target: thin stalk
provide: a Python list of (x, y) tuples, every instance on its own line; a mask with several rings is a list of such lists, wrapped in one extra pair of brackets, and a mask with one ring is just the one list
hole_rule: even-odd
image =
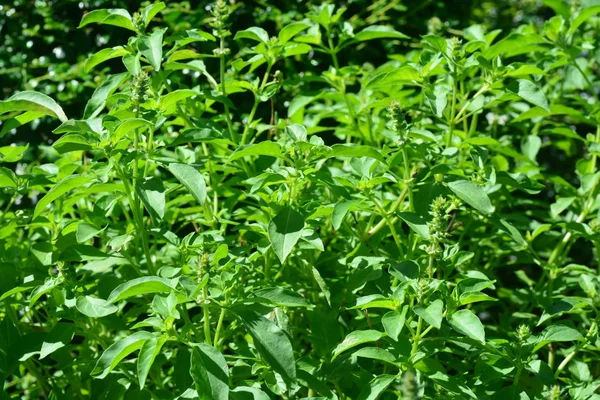
[[(225, 65), (224, 42), (224, 38), (220, 38), (220, 76), (221, 90), (223, 97), (227, 98), (224, 75), (225, 77)], [(224, 103), (225, 117), (231, 139), (236, 146), (237, 144), (237, 134), (234, 132), (232, 123), (231, 114), (228, 105)]]
[(577, 350), (576, 350), (565, 357), (565, 358), (557, 368), (557, 369), (554, 376), (557, 378), (567, 365), (575, 356), (577, 354)]
[(152, 275), (156, 275), (156, 271), (151, 258), (147, 233), (144, 226), (142, 214), (135, 197), (135, 191), (130, 185), (129, 181), (117, 162), (115, 164), (115, 168), (119, 177), (124, 183), (126, 194), (132, 208), (132, 212), (134, 216), (134, 220), (137, 220), (137, 228), (140, 232), (139, 237), (141, 237), (143, 247), (148, 266), (148, 270)]
[[(406, 185), (402, 192), (396, 201), (389, 210), (388, 214), (393, 214), (400, 206), (404, 201), (405, 198), (409, 191), (408, 185), (407, 187)], [(374, 235), (385, 226), (386, 222), (385, 216), (383, 217), (378, 224), (367, 232), (367, 239)]]
[(409, 211), (413, 211), (414, 207), (413, 194), (411, 186), (411, 170), (407, 153), (405, 144), (402, 148), (402, 152), (404, 167), (404, 177), (406, 188), (408, 189), (409, 205)]
[(224, 319), (226, 313), (226, 309), (223, 307), (221, 309), (216, 329), (215, 331), (215, 335), (213, 343), (213, 347), (218, 348), (220, 336)]
[(488, 90), (489, 90), (490, 86), (488, 83), (485, 83), (475, 95), (465, 104), (454, 118), (454, 123), (458, 122), (460, 121), (460, 117), (465, 113), (468, 108), (473, 102), (476, 99), (483, 94)]
[[(345, 84), (344, 89), (341, 93), (349, 113), (350, 118), (352, 127), (354, 128), (364, 141), (365, 137), (360, 130), (356, 116), (345, 89)], [(328, 34), (329, 54), (331, 55), (334, 66), (337, 72), (340, 68), (337, 56), (337, 50), (333, 44), (333, 42), (328, 31), (327, 36)]]
[[(250, 113), (247, 121), (245, 125), (241, 140), (240, 145), (246, 144), (246, 140), (249, 133), (250, 127), (253, 120), (258, 107), (260, 101), (257, 95), (255, 93), (255, 98), (254, 102), (253, 107)], [(268, 80), (272, 66), (272, 63), (268, 63), (266, 71), (264, 75), (260, 86), (257, 92), (261, 93), (264, 89)]]
[(456, 99), (457, 95), (455, 74), (452, 75), (453, 83), (452, 98), (450, 115), (449, 124), (449, 129), (446, 147), (451, 147), (452, 143), (454, 126), (455, 124), (455, 119)]
[(206, 344), (212, 344), (210, 328), (210, 313), (208, 299), (208, 290), (206, 286), (202, 289), (203, 303), (204, 328), (204, 335)]

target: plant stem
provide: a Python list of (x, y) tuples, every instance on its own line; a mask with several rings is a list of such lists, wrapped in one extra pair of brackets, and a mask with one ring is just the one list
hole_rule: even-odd
[[(396, 201), (389, 210), (388, 214), (393, 214), (399, 207), (403, 203), (406, 196), (409, 191), (409, 188), (407, 184)], [(367, 232), (365, 240), (376, 234), (380, 230), (384, 227), (386, 223), (386, 219), (387, 218), (383, 217), (378, 224)]]
[(407, 153), (406, 149), (406, 145), (402, 145), (402, 152), (404, 167), (404, 178), (407, 191), (408, 189), (409, 205), (409, 211), (413, 211), (414, 207), (413, 194), (411, 186), (411, 170)]
[(262, 82), (258, 90), (258, 93), (255, 94), (255, 98), (254, 102), (253, 107), (250, 113), (247, 121), (245, 125), (241, 140), (240, 145), (246, 144), (246, 140), (250, 129), (251, 124), (253, 120), (259, 104), (260, 102), (258, 94), (262, 94), (262, 92), (268, 80), (269, 75), (272, 67), (272, 63), (268, 63), (266, 71), (263, 77)]
[[(225, 65), (224, 42), (224, 38), (220, 38), (220, 79), (222, 96), (226, 98), (227, 96), (224, 75), (225, 77)], [(228, 105), (224, 103), (225, 117), (231, 139), (234, 144), (237, 145), (237, 134), (234, 132), (232, 123), (231, 114)]]
[(490, 85), (486, 82), (477, 93), (465, 104), (454, 118), (454, 123), (459, 122), (461, 117), (467, 109), (473, 102), (476, 99), (483, 94), (489, 89)]

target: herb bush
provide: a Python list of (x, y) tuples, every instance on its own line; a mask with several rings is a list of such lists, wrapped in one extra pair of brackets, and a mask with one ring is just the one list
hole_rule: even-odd
[[(598, 297), (600, 110), (596, 82), (600, 53), (596, 50), (600, 5), (547, 1), (544, 13), (509, 32), (477, 25), (458, 30), (432, 19), (429, 34), (412, 37), (379, 12), (358, 20), (335, 5), (312, 6), (304, 15), (289, 12), (271, 32), (256, 26), (233, 31), (230, 20), (243, 8), (220, 1), (193, 15), (194, 24), (177, 23), (191, 8), (157, 2), (131, 14), (125, 9), (98, 9), (83, 15), (78, 36), (96, 29), (128, 31), (122, 42), (96, 52), (72, 70), (93, 92), (76, 89), (67, 96), (75, 115), (44, 92), (20, 90), (0, 102), (3, 140), (41, 118), (53, 130), (41, 133), (53, 140), (32, 145), (18, 141), (0, 148), (0, 374), (5, 382), (2, 398), (103, 399), (249, 399), (290, 398), (359, 399), (598, 399), (600, 367)], [(390, 51), (380, 65), (355, 60), (382, 47)]]

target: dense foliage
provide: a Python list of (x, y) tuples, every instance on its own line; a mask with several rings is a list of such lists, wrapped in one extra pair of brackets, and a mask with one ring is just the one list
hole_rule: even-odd
[(356, 1), (325, 4), (267, 1), (253, 4), (219, 1), (197, 7), (185, 2), (132, 4), (128, 2), (99, 0), (93, 3), (24, 1), (0, 7), (0, 77), (3, 81), (0, 127), (0, 374), (5, 384), (1, 399), (362, 399), (600, 399), (600, 339), (598, 335), (600, 222), (600, 100), (598, 92), (600, 1), (472, 1), (453, 9), (445, 2)]

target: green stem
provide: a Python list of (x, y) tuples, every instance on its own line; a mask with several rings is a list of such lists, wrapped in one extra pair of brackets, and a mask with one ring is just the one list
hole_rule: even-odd
[(249, 133), (251, 124), (253, 120), (259, 104), (260, 102), (258, 95), (262, 93), (267, 82), (272, 67), (272, 63), (268, 63), (266, 71), (263, 77), (262, 82), (258, 90), (258, 92), (255, 96), (253, 107), (250, 113), (247, 121), (245, 125), (241, 140), (240, 145), (246, 144), (246, 140)]
[(468, 108), (473, 102), (476, 99), (483, 94), (488, 90), (491, 86), (487, 83), (482, 86), (482, 87), (461, 109), (458, 113), (453, 119), (455, 124), (456, 123), (460, 121), (460, 117), (465, 113)]
[[(225, 77), (225, 65), (224, 42), (224, 38), (220, 38), (220, 80), (221, 86), (222, 96), (226, 98), (227, 96), (224, 75)], [(225, 117), (231, 139), (234, 144), (237, 145), (237, 136), (233, 129), (231, 114), (228, 105), (224, 103)]]
[(213, 343), (213, 347), (218, 348), (220, 336), (224, 319), (226, 313), (226, 309), (222, 306), (220, 313), (215, 333), (215, 335)]
[(413, 211), (414, 207), (413, 194), (411, 186), (411, 170), (407, 153), (405, 144), (402, 148), (402, 152), (404, 167), (404, 177), (406, 188), (408, 189), (409, 205), (409, 211)]
[[(406, 196), (409, 191), (409, 188), (407, 184), (398, 198), (394, 203), (390, 209), (388, 214), (394, 214), (403, 202)], [(380, 230), (385, 226), (387, 221), (385, 217), (383, 217), (378, 224), (367, 232), (365, 240), (376, 234)]]

